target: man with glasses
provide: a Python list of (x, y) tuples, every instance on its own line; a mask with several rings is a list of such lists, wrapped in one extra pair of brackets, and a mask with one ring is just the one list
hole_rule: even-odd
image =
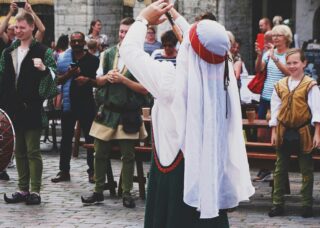
[[(63, 98), (61, 123), (62, 129), (62, 138), (61, 143), (59, 172), (55, 178), (50, 180), (55, 183), (63, 181), (70, 181), (70, 165), (72, 146), (72, 141), (74, 134), (74, 128), (76, 121), (79, 121), (80, 126), (83, 131), (86, 143), (93, 143), (93, 138), (89, 136), (89, 132), (95, 113), (95, 104), (93, 96), (93, 88), (96, 84), (96, 71), (99, 65), (99, 59), (88, 52), (84, 47), (86, 43), (84, 34), (80, 32), (73, 32), (70, 37), (70, 43), (71, 49), (69, 49), (59, 56), (57, 63), (58, 83), (62, 85), (62, 89), (61, 89)], [(94, 157), (92, 149), (88, 149), (87, 152), (88, 178), (90, 183), (94, 183)]]

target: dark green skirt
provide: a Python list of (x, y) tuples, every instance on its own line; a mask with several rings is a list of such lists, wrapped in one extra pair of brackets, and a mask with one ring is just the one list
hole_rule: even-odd
[(181, 152), (179, 152), (176, 159), (170, 166), (166, 167), (161, 166), (158, 160), (156, 153), (153, 153), (152, 161), (149, 178), (145, 216), (145, 228), (225, 228), (229, 227), (228, 217), (226, 211), (220, 211), (219, 216), (211, 219), (200, 219), (200, 213), (196, 211), (196, 208), (191, 207), (183, 202), (184, 170), (184, 160)]

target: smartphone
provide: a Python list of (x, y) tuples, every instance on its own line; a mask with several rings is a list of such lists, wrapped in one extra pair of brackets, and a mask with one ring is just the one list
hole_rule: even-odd
[(264, 48), (264, 34), (263, 33), (259, 33), (258, 32), (256, 41), (258, 44), (258, 46), (260, 50), (263, 50)]
[(74, 68), (78, 66), (76, 63), (71, 63), (70, 66), (72, 68)]
[(23, 2), (22, 2), (18, 1), (20, 2), (15, 2), (19, 8), (24, 8), (26, 3), (25, 1)]

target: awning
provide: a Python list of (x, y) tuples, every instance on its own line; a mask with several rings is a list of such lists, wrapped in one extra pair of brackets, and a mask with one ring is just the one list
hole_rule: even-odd
[[(39, 4), (52, 5), (53, 7), (54, 3), (54, 0), (29, 0), (30, 4), (33, 5)], [(11, 0), (0, 0), (0, 4), (10, 4), (11, 2)]]
[[(15, 17), (11, 17), (8, 24), (15, 24)], [(2, 22), (6, 17), (7, 16), (0, 16), (0, 25)]]
[[(126, 6), (130, 7), (134, 7), (135, 5), (136, 0), (123, 0), (123, 5)], [(143, 0), (145, 5), (147, 6), (148, 5), (152, 3), (152, 0)]]

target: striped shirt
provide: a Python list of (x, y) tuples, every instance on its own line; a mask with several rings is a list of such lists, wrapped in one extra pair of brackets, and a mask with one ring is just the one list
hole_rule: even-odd
[[(268, 51), (263, 54), (262, 60), (267, 64), (267, 76), (265, 81), (264, 84), (263, 90), (261, 95), (264, 100), (270, 101), (271, 99), (272, 93), (274, 89), (274, 85), (282, 78), (285, 76), (279, 69), (271, 58), (267, 57), (269, 56), (269, 51)], [(278, 58), (281, 63), (286, 64), (286, 58), (285, 60), (286, 55), (285, 53), (281, 54), (277, 54), (276, 48), (273, 55)]]
[(168, 61), (173, 63), (175, 67), (176, 65), (176, 57), (172, 58), (168, 58), (163, 56), (163, 54), (164, 50), (162, 49), (157, 49), (159, 50), (155, 50), (152, 55), (151, 57), (156, 60), (160, 61), (160, 62), (164, 61)]

